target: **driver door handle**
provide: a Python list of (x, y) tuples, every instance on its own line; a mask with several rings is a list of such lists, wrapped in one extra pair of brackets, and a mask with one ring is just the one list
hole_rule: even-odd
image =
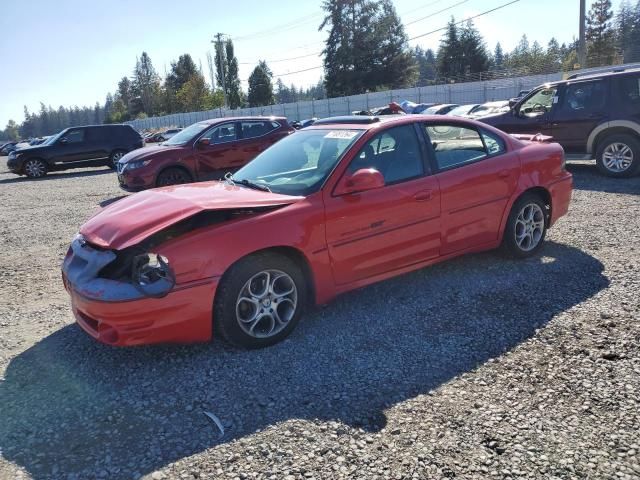
[(413, 197), (415, 201), (421, 202), (431, 200), (432, 196), (432, 191), (430, 190), (426, 190), (416, 193)]

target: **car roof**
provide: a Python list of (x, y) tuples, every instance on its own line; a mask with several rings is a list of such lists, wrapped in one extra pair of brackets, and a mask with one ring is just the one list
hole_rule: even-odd
[(618, 70), (615, 69), (606, 71), (595, 72), (590, 74), (578, 75), (573, 76), (573, 75), (566, 79), (548, 83), (544, 84), (551, 86), (574, 83), (590, 80), (609, 77), (614, 76), (619, 76), (623, 75), (628, 74), (640, 73), (640, 68), (632, 68), (626, 69), (622, 68)]
[(218, 123), (226, 122), (231, 121), (263, 121), (267, 120), (269, 121), (286, 120), (286, 117), (280, 116), (243, 116), (241, 117), (224, 117), (204, 120), (196, 123), (203, 123), (211, 125)]
[(376, 128), (382, 125), (394, 124), (401, 125), (419, 121), (448, 122), (475, 123), (469, 120), (458, 117), (450, 117), (441, 115), (417, 114), (409, 115), (394, 115), (372, 116), (344, 116), (330, 117), (319, 120), (311, 126), (305, 128), (305, 131), (312, 130), (321, 130), (329, 128), (334, 129), (348, 129), (367, 130)]

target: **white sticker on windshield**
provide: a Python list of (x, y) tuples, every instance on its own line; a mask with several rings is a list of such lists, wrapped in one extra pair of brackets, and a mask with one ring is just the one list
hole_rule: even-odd
[(324, 136), (324, 138), (345, 139), (350, 139), (354, 138), (357, 134), (357, 132), (356, 131), (346, 130), (333, 130), (335, 131), (331, 131)]

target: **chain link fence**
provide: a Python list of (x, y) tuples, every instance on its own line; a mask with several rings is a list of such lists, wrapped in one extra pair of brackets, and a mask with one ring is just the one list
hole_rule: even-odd
[[(523, 90), (528, 90), (545, 83), (561, 80), (565, 74), (561, 72), (461, 83), (451, 83), (369, 93), (351, 96), (274, 105), (231, 110), (222, 108), (204, 111), (183, 113), (133, 120), (128, 123), (138, 130), (157, 129), (174, 126), (183, 127), (204, 120), (225, 117), (250, 116), (285, 116), (291, 121), (317, 117), (322, 118), (341, 115), (347, 115), (353, 112), (383, 106), (391, 102), (411, 101), (417, 103), (439, 103), (466, 104), (483, 103), (496, 100), (504, 100), (515, 97)], [(573, 70), (571, 74), (582, 74), (604, 69)], [(619, 65), (614, 68), (627, 68), (634, 65)]]

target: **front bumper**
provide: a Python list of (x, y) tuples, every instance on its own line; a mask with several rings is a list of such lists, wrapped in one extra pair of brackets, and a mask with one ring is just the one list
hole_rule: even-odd
[(22, 169), (22, 161), (19, 161), (17, 157), (9, 157), (7, 161), (7, 168), (13, 173), (17, 173), (17, 174), (21, 173)]
[(136, 192), (155, 187), (155, 176), (153, 172), (149, 170), (146, 166), (138, 169), (130, 170), (122, 167), (120, 163), (118, 166), (117, 176), (120, 188), (128, 192)]
[(93, 248), (78, 237), (73, 243), (63, 263), (62, 272), (63, 283), (71, 298), (72, 310), (79, 326), (92, 337), (103, 343), (120, 346), (128, 346), (159, 343), (187, 343), (207, 341), (212, 338), (212, 314), (213, 300), (218, 280), (214, 278), (173, 285), (161, 280), (147, 286), (145, 291), (154, 295), (148, 296), (130, 282), (114, 280), (100, 277), (99, 272), (116, 257), (115, 252)]
[(163, 343), (192, 343), (209, 341), (212, 337), (212, 308), (217, 282), (208, 281), (199, 285), (188, 287), (177, 287), (165, 297), (160, 299), (150, 298), (119, 302), (105, 302), (87, 298), (79, 294), (72, 285), (68, 285), (72, 308), (76, 321), (85, 332), (95, 339), (103, 343), (116, 346), (130, 346)]

